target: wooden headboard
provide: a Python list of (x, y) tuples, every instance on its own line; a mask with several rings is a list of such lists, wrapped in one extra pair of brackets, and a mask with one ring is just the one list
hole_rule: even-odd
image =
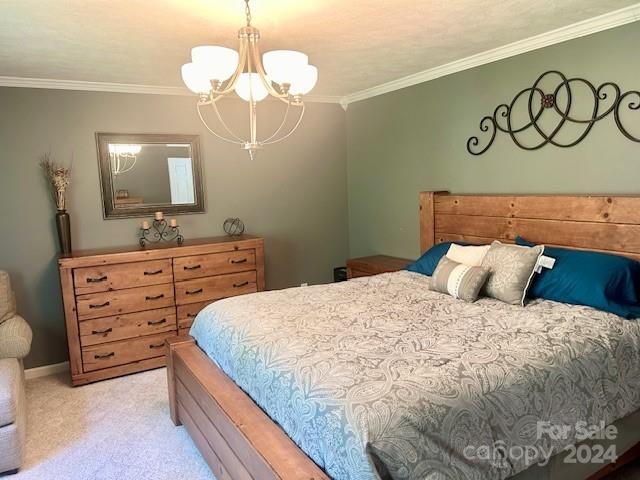
[(465, 241), (471, 243), (489, 243), (494, 240), (513, 243), (517, 234), (535, 243), (614, 253), (640, 259), (640, 196), (512, 195), (453, 195), (446, 192), (420, 192), (420, 234), (421, 252), (425, 251), (435, 243), (446, 241)]

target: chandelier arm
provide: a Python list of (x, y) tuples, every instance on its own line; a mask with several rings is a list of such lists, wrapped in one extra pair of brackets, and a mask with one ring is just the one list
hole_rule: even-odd
[[(134, 155), (110, 154), (114, 165), (115, 176), (126, 173), (132, 170), (135, 166), (138, 158)], [(128, 160), (132, 160), (131, 165), (128, 165)]]
[(232, 76), (227, 80), (226, 85), (223, 90), (216, 91), (212, 91), (212, 95), (215, 99), (226, 95), (233, 91), (241, 74), (242, 74), (246, 65), (247, 40), (241, 38), (240, 40), (239, 57), (238, 66)]
[[(241, 141), (236, 141), (225, 137), (212, 130), (204, 119), (200, 110), (200, 103), (197, 106), (197, 111), (200, 119), (203, 124), (208, 131), (218, 138), (227, 142), (239, 145), (243, 145), (245, 143)], [(236, 135), (231, 134), (236, 138)], [(213, 102), (212, 105), (216, 105)]]
[(293, 132), (297, 129), (301, 122), (304, 115), (305, 109), (305, 105), (301, 103), (301, 111), (300, 116), (294, 126), (287, 134), (280, 138), (269, 142), (263, 142), (263, 145), (268, 145), (272, 144), (277, 143), (284, 140), (294, 133)]
[(289, 95), (278, 91), (274, 88), (271, 82), (267, 80), (267, 75), (262, 64), (260, 57), (260, 52), (257, 41), (252, 40), (249, 48), (250, 53), (253, 57), (253, 62), (255, 66), (256, 71), (265, 87), (271, 96), (275, 97), (283, 101), (288, 104), (289, 103)]
[(245, 143), (243, 139), (237, 136), (230, 128), (223, 119), (216, 102), (212, 102), (212, 106), (220, 123), (221, 123), (223, 127), (227, 132), (232, 137), (238, 142), (241, 144)]
[(257, 144), (257, 119), (256, 102), (254, 101), (252, 81), (253, 77), (252, 60), (250, 53), (251, 53), (253, 41), (251, 36), (249, 40), (249, 53), (247, 56), (247, 70), (249, 78), (249, 99), (248, 103), (249, 111), (249, 122), (250, 138), (249, 142), (252, 146)]
[(272, 135), (262, 141), (263, 144), (267, 143), (279, 134), (286, 122), (290, 108), (291, 104), (287, 103), (287, 106), (282, 122)]
[[(120, 173), (126, 173), (132, 170), (135, 166), (137, 161), (137, 157), (133, 155), (132, 160), (133, 160), (130, 166), (126, 166), (127, 164), (125, 161), (125, 167), (122, 169)], [(131, 159), (130, 158), (130, 157), (125, 157), (125, 160)]]

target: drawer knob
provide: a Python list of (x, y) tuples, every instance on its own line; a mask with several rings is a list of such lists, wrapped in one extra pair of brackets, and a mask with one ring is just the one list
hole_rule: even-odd
[(163, 269), (158, 269), (160, 270), (152, 271), (145, 271), (144, 274), (146, 276), (150, 276), (157, 275), (163, 273)]
[(108, 301), (102, 304), (89, 304), (89, 308), (92, 309), (102, 308), (110, 305), (110, 302)]
[(235, 284), (234, 282), (233, 287), (235, 288), (239, 288), (247, 285), (250, 283), (247, 281), (244, 282)]
[(104, 276), (96, 278), (92, 278), (90, 277), (86, 279), (86, 282), (89, 283), (99, 283), (107, 280), (108, 277), (105, 274)]
[(233, 259), (231, 261), (232, 264), (240, 264), (245, 263), (249, 260), (246, 258), (245, 258), (237, 260)]
[(107, 335), (107, 334), (112, 332), (114, 330), (111, 328), (112, 327), (101, 330), (93, 330), (92, 333), (94, 335)]
[(184, 266), (183, 268), (188, 271), (195, 270), (202, 268), (201, 265), (195, 265), (193, 266)]
[(156, 344), (150, 344), (149, 347), (150, 349), (154, 349), (161, 348), (164, 346), (164, 342)]
[(187, 313), (187, 318), (194, 318), (198, 315), (197, 314), (191, 313)]
[(185, 292), (187, 296), (188, 295), (194, 295), (199, 294), (203, 292), (203, 288), (200, 288), (196, 290), (188, 290)]
[(114, 356), (115, 354), (115, 352), (109, 352), (111, 353), (95, 355), (94, 358), (98, 360), (102, 359), (106, 359)]
[(157, 300), (163, 298), (164, 298), (164, 294), (158, 294), (160, 295), (152, 296), (145, 296), (145, 300), (149, 301), (152, 300)]
[(148, 321), (148, 326), (158, 325), (166, 323), (168, 321), (165, 319), (160, 319), (162, 320), (152, 321)]

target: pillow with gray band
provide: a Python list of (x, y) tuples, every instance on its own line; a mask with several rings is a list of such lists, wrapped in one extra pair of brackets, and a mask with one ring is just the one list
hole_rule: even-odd
[(439, 262), (431, 278), (430, 287), (431, 290), (449, 294), (455, 298), (461, 299), (468, 302), (474, 302), (477, 298), (482, 287), (485, 283), (490, 273), (487, 268), (480, 266), (469, 266), (454, 261), (444, 256)]

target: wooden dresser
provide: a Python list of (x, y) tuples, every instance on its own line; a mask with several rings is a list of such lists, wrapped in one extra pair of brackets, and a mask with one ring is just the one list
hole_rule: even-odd
[(165, 366), (165, 339), (180, 334), (186, 334), (198, 312), (211, 302), (223, 298), (264, 290), (264, 243), (262, 238), (243, 235), (236, 237), (220, 237), (187, 241), (182, 246), (166, 245), (156, 247), (82, 251), (60, 258), (59, 263), (68, 341), (72, 382), (74, 386), (158, 367)]

